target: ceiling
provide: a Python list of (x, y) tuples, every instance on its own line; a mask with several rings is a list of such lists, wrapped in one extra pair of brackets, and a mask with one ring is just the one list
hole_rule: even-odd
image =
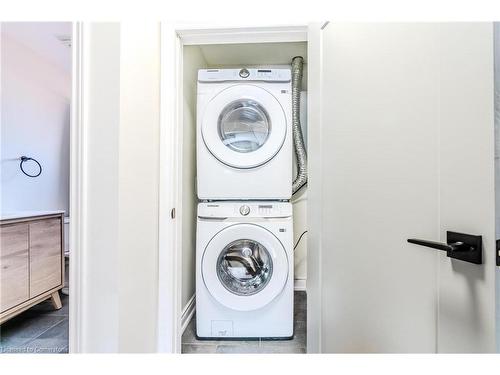
[(71, 48), (61, 42), (57, 37), (71, 37), (72, 25), (70, 22), (1, 22), (1, 31), (12, 39), (24, 45), (53, 63), (59, 66), (70, 73), (71, 71)]

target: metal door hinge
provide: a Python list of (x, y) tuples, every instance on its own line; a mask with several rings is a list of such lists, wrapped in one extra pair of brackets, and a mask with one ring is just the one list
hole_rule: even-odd
[(175, 220), (176, 212), (175, 208), (172, 208), (171, 211), (170, 215), (173, 220), (174, 218)]

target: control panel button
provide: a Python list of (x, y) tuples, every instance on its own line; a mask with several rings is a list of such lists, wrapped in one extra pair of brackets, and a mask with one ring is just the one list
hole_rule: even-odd
[(240, 211), (239, 209), (241, 215), (246, 216), (250, 213), (250, 207), (246, 205), (244, 205), (240, 207)]
[(248, 78), (250, 74), (249, 70), (245, 68), (244, 68), (240, 70), (239, 75), (242, 78)]
[(258, 207), (259, 215), (267, 216), (272, 214), (273, 212), (273, 205), (259, 205)]

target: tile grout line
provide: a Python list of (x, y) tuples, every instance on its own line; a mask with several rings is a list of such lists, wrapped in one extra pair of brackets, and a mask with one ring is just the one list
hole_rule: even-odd
[(59, 321), (42, 332), (36, 336), (33, 337), (28, 339), (28, 343), (27, 341), (24, 345), (27, 345), (36, 339), (41, 338), (39, 337), (48, 331), (61, 323), (66, 319), (64, 318)]

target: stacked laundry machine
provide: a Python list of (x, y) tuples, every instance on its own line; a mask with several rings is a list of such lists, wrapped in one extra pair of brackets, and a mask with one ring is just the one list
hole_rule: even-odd
[(200, 339), (261, 338), (293, 338), (293, 285), (294, 281), (292, 196), (292, 155), (293, 149), (292, 112), (292, 69), (244, 69), (204, 69), (198, 71), (197, 120), (197, 190), (198, 198), (196, 266), (196, 333)]

